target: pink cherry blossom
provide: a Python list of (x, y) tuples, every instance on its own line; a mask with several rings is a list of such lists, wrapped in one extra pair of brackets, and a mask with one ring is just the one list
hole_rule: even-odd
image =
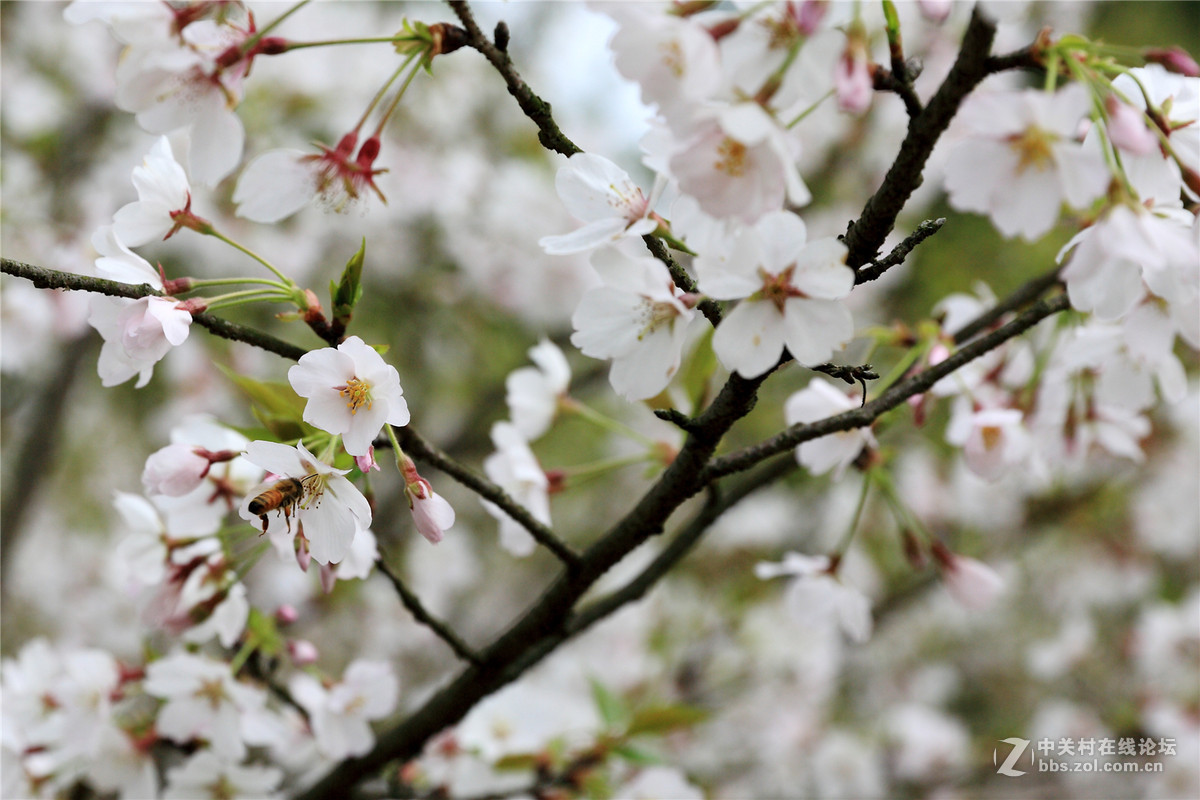
[(531, 441), (541, 436), (549, 427), (557, 412), (560, 398), (565, 394), (571, 377), (570, 367), (560, 349), (546, 338), (527, 352), (536, 366), (519, 368), (506, 377), (506, 400), (512, 421), (526, 438)]
[(368, 722), (386, 717), (393, 711), (399, 698), (399, 685), (390, 665), (380, 661), (356, 660), (347, 667), (341, 681), (327, 688), (311, 676), (303, 673), (295, 675), (289, 683), (290, 692), (307, 713), (319, 751), (326, 757), (335, 760), (365, 754), (375, 742)]
[(147, 384), (153, 373), (153, 367), (172, 347), (182, 344), (188, 337), (192, 315), (181, 303), (169, 298), (149, 296), (135, 300), (99, 296), (92, 299), (88, 322), (103, 336), (104, 342), (98, 361), (98, 372), (105, 387), (118, 385), (137, 375), (139, 389)]
[(165, 136), (159, 138), (144, 158), (143, 164), (133, 170), (132, 180), (140, 199), (119, 209), (114, 216), (113, 230), (120, 242), (132, 247), (171, 236), (190, 217), (191, 191), (186, 173), (175, 159), (169, 141)]
[[(497, 422), (492, 426), (491, 437), (497, 451), (486, 458), (483, 465), (485, 474), (528, 511), (536, 519), (545, 524), (550, 525), (549, 480), (523, 437), (514, 425), (508, 422)], [(536, 547), (536, 542), (526, 529), (493, 503), (483, 501), (484, 509), (500, 523), (500, 544), (511, 554), (521, 557), (531, 554)]]
[(940, 542), (935, 542), (932, 551), (940, 571), (943, 582), (947, 590), (955, 600), (970, 610), (981, 611), (993, 605), (1004, 590), (1005, 582), (995, 570), (978, 560), (953, 553)]
[(779, 563), (761, 562), (755, 566), (755, 575), (763, 580), (784, 576), (794, 576), (788, 590), (788, 608), (798, 622), (822, 626), (836, 625), (853, 641), (861, 643), (869, 639), (873, 626), (870, 601), (862, 592), (844, 583), (831, 573), (832, 560), (826, 555), (809, 556), (789, 551)]

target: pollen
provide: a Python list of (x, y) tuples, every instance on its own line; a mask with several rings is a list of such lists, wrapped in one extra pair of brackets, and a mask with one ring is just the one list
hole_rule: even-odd
[(985, 450), (989, 451), (993, 450), (1000, 444), (1003, 434), (1002, 430), (996, 426), (986, 426), (982, 428), (981, 432)]
[(685, 68), (685, 59), (678, 41), (672, 40), (672, 41), (660, 44), (659, 49), (662, 62), (677, 80), (683, 76)]
[(1009, 138), (1009, 145), (1017, 152), (1019, 159), (1018, 172), (1022, 172), (1031, 167), (1043, 172), (1052, 165), (1053, 161), (1052, 145), (1053, 137), (1045, 131), (1036, 127), (1030, 127), (1020, 134)]
[(725, 137), (718, 146), (717, 151), (719, 158), (714, 165), (715, 169), (732, 177), (741, 177), (746, 173), (747, 149), (745, 145), (729, 137)]
[(348, 380), (344, 386), (336, 387), (342, 397), (347, 398), (347, 405), (352, 415), (356, 414), (358, 409), (362, 407), (370, 410), (372, 402), (371, 387), (369, 383), (355, 377)]

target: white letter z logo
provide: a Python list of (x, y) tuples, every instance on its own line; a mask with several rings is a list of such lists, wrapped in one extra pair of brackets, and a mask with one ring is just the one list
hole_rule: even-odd
[[(1025, 771), (1013, 768), (1030, 743), (1030, 741), (1020, 738), (1012, 737), (1000, 741), (1012, 745), (1013, 748), (1002, 764), (997, 769), (998, 774), (1013, 777), (1024, 775)], [(993, 763), (995, 764), (997, 757), (996, 749), (993, 752)]]

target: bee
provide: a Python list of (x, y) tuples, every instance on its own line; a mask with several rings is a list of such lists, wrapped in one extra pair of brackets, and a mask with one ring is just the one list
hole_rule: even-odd
[(268, 527), (268, 514), (273, 511), (281, 511), (290, 530), (291, 515), (298, 513), (301, 507), (305, 505), (315, 487), (312, 482), (320, 476), (314, 474), (299, 478), (285, 478), (269, 485), (266, 489), (251, 500), (247, 507), (250, 513), (259, 516), (265, 534)]

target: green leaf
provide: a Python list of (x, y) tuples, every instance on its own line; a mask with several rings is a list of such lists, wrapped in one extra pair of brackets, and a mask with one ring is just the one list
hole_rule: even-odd
[(608, 728), (621, 728), (630, 717), (629, 709), (621, 699), (609, 691), (597, 680), (591, 679), (592, 696), (602, 720)]
[(583, 796), (591, 800), (610, 800), (613, 796), (613, 788), (606, 775), (599, 772), (592, 772), (587, 774), (582, 783)]
[(337, 284), (331, 282), (330, 289), (333, 319), (338, 320), (348, 320), (352, 315), (354, 307), (362, 296), (362, 288), (361, 279), (365, 253), (365, 237), (359, 248), (353, 256), (349, 259)]
[(218, 364), (222, 372), (245, 393), (266, 418), (274, 420), (289, 420), (301, 424), (306, 401), (297, 395), (288, 383), (259, 381), (236, 373)]
[(641, 709), (636, 712), (628, 728), (628, 735), (665, 733), (680, 728), (688, 727), (705, 721), (710, 714), (705, 710), (685, 705), (662, 705)]

